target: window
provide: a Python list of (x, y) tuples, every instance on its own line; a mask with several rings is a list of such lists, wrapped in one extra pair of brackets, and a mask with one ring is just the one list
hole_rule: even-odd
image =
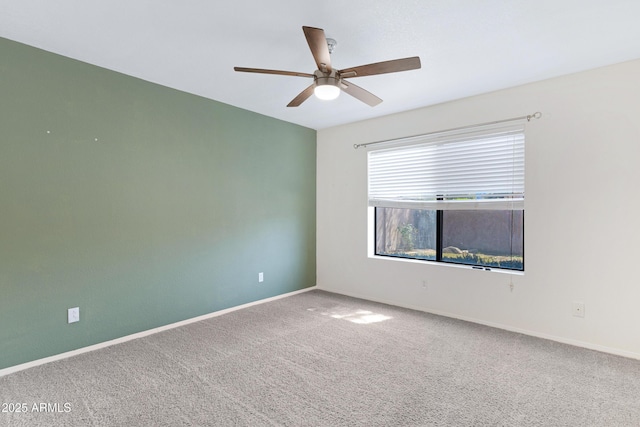
[(524, 271), (524, 129), (520, 127), (485, 128), (412, 138), (394, 146), (372, 150), (368, 154), (369, 204), (375, 211), (375, 255), (408, 258), (468, 265), (478, 268), (497, 268)]

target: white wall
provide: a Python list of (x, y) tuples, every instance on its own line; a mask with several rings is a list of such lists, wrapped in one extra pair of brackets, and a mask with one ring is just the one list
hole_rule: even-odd
[[(633, 201), (640, 189), (640, 60), (629, 62), (473, 97), (422, 109), (319, 131), (318, 136), (317, 215), (317, 286), (322, 289), (465, 319), (640, 359), (640, 233), (638, 203)], [(353, 149), (353, 144), (388, 139), (529, 114), (541, 111), (544, 117), (528, 124), (526, 139), (525, 274), (521, 275), (479, 271), (466, 268), (368, 257), (366, 149)], [(575, 300), (585, 301), (586, 317), (572, 317), (571, 303)]]

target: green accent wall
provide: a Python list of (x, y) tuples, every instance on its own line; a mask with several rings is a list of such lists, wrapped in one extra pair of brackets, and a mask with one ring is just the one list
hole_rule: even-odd
[[(0, 369), (132, 334), (189, 318), (315, 285), (315, 223), (316, 131), (124, 75), (0, 38)], [(80, 322), (67, 325), (67, 308), (80, 307)], [(264, 272), (265, 282), (258, 283), (258, 272)]]

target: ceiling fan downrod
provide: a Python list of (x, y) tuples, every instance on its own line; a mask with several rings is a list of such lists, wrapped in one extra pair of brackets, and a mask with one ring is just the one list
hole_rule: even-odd
[(329, 54), (332, 54), (334, 50), (337, 45), (337, 41), (335, 39), (331, 38), (328, 38), (326, 39), (329, 52)]

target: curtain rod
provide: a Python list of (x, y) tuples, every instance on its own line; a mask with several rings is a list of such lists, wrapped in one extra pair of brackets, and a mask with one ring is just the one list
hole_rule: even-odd
[(497, 124), (527, 119), (525, 120), (530, 121), (533, 119), (538, 119), (542, 117), (542, 112), (536, 112), (529, 115), (517, 117), (501, 120), (470, 125), (454, 128), (438, 131), (415, 135), (399, 138), (395, 138), (384, 140), (360, 144), (353, 144), (354, 149), (357, 149), (361, 147), (366, 147), (372, 145), (412, 138), (432, 135), (447, 132), (466, 129), (476, 127)]

